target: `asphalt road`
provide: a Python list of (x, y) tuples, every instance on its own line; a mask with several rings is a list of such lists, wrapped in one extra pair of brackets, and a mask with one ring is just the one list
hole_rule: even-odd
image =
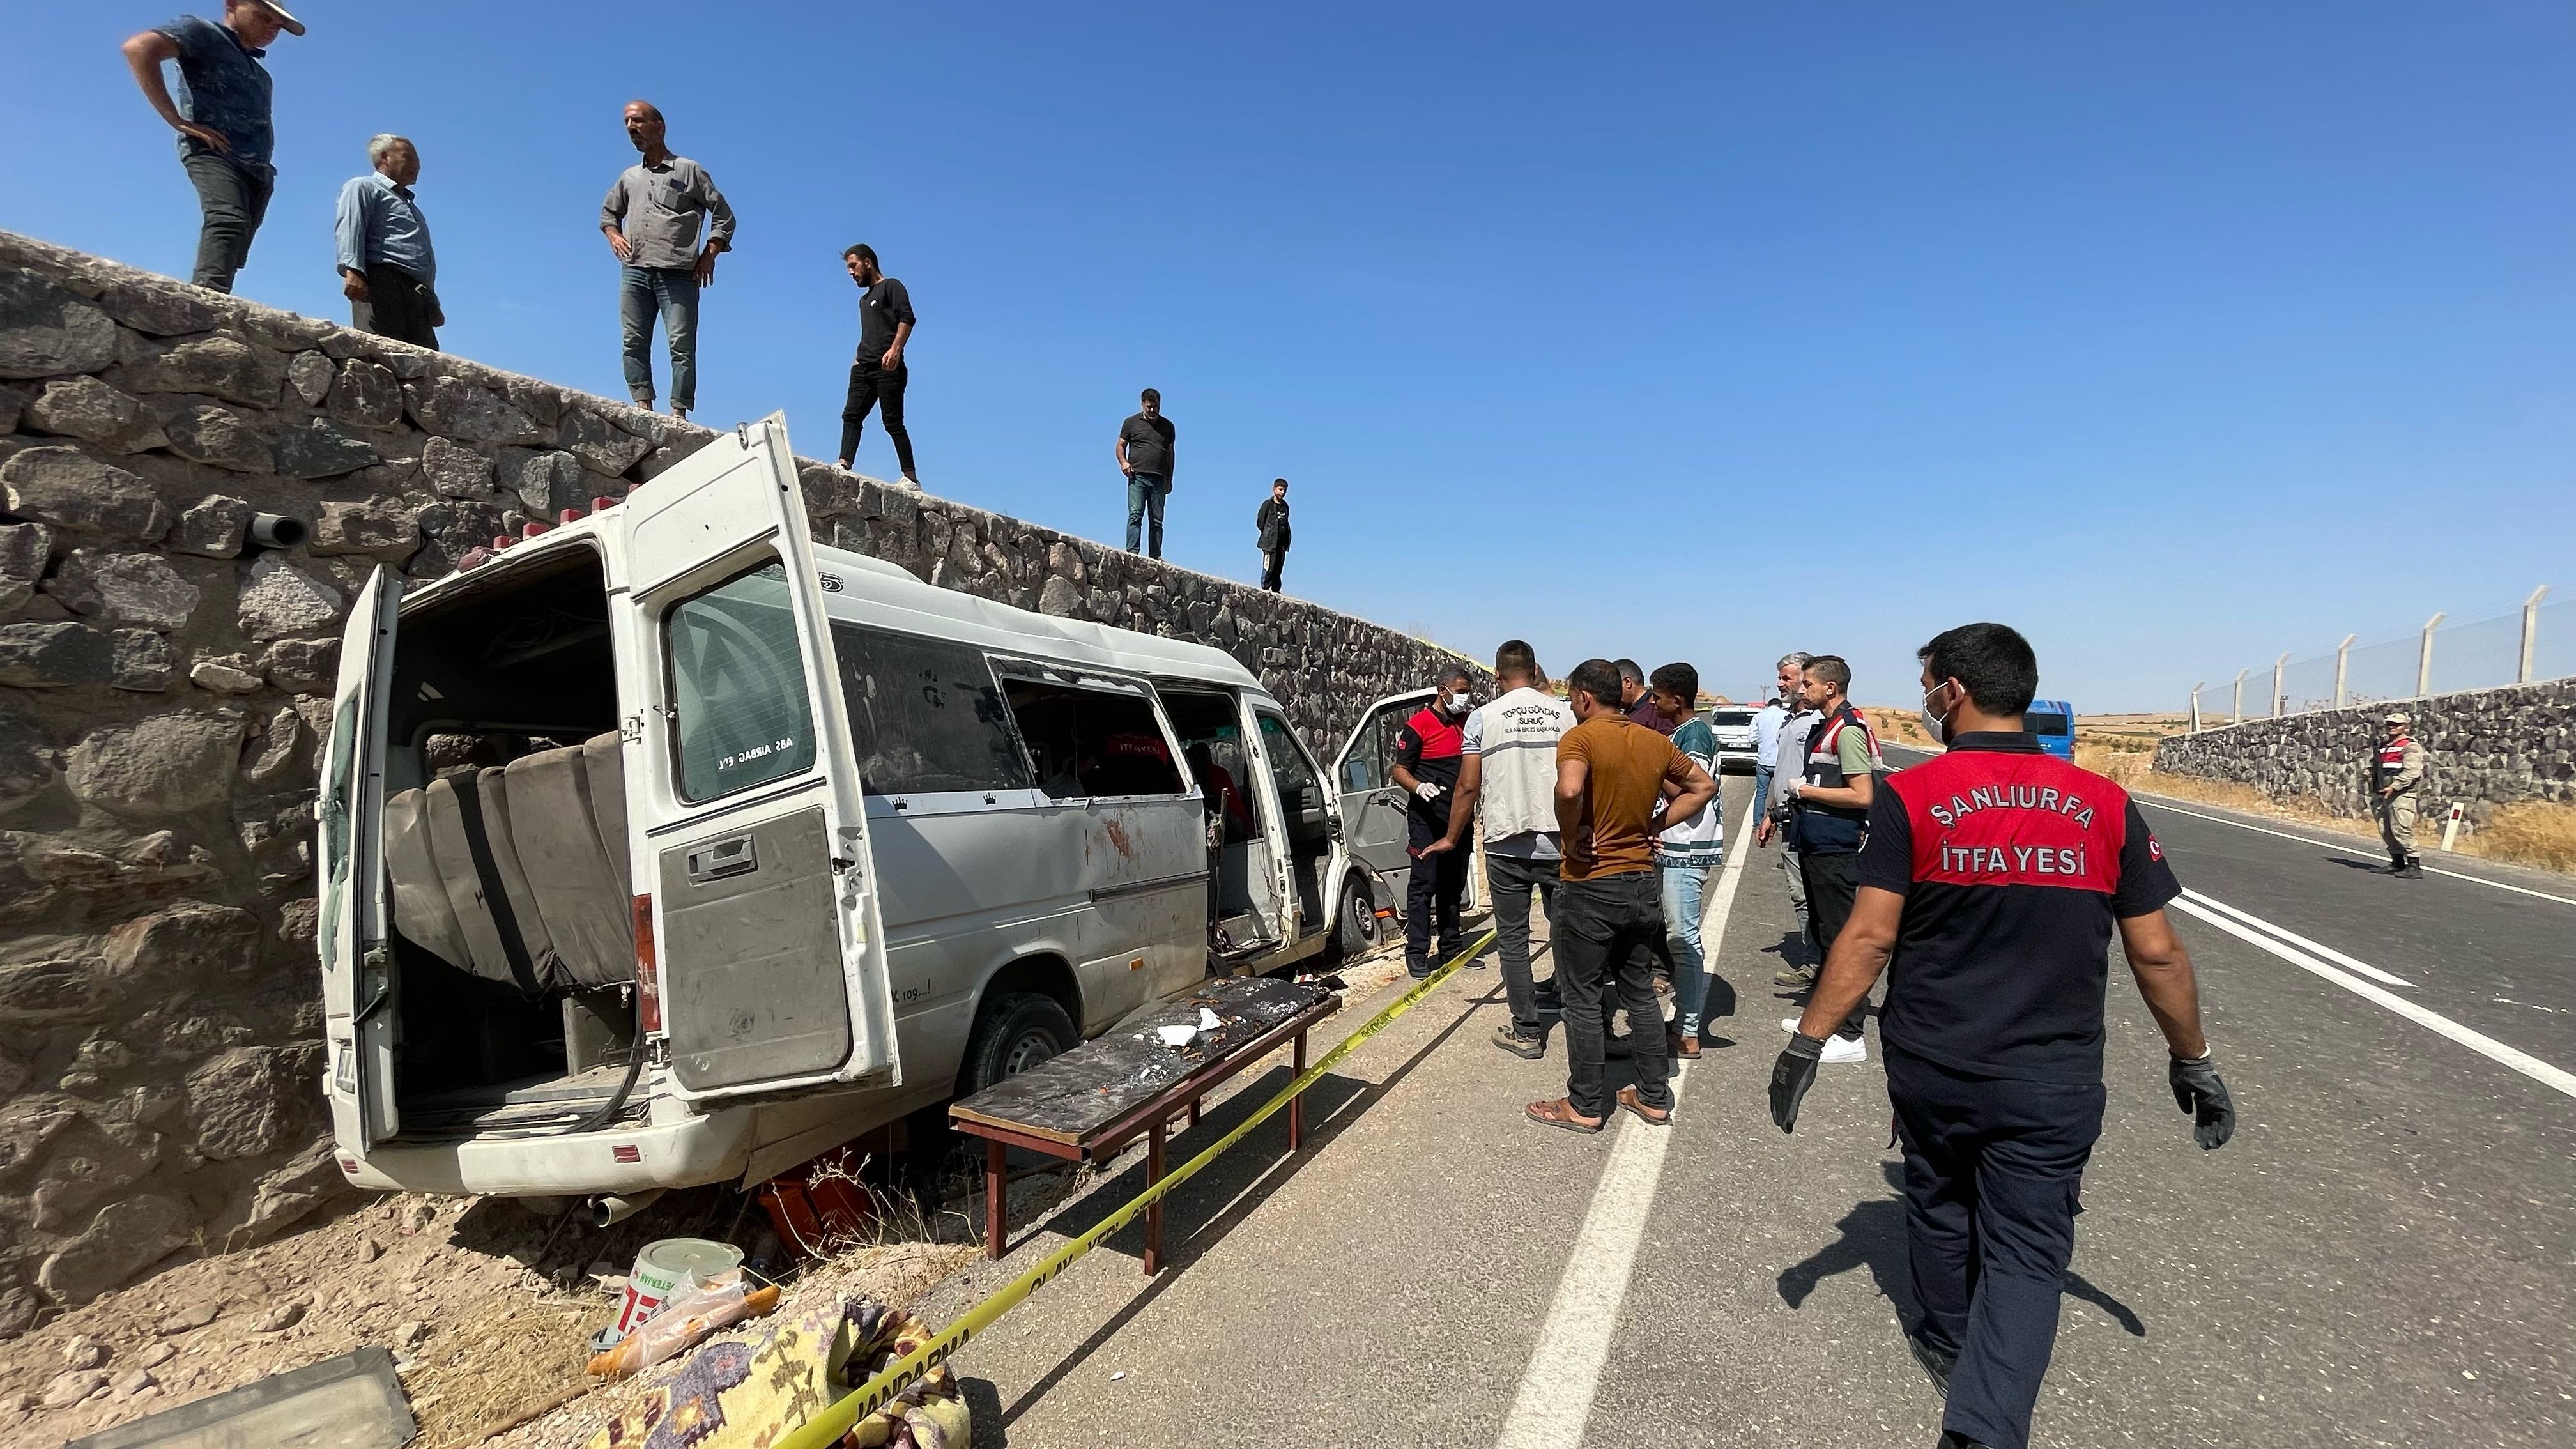
[[(959, 1356), (986, 1445), (1932, 1445), (1940, 1406), (1898, 1336), (1908, 1292), (1879, 1064), (1827, 1068), (1792, 1139), (1769, 1126), (1762, 1094), (1786, 1009), (1768, 984), (1791, 932), (1773, 852), (1747, 851), (1725, 915), (1714, 1044), (1683, 1078), (1676, 1126), (1577, 1137), (1522, 1122), (1521, 1104), (1562, 1091), (1562, 1054), (1523, 1063), (1485, 1040), (1504, 1013), (1492, 971), (1468, 971), (1360, 1051), (1311, 1098), (1323, 1126), (1294, 1165), (1272, 1124), (1174, 1196), (1163, 1276), (1142, 1279), (1133, 1229), (1071, 1270)], [(2576, 890), (2542, 876), (2476, 871), (2533, 895), (2466, 878), (2397, 882), (2352, 866), (2369, 852), (2154, 808), (2148, 816), (2200, 906), (2271, 948), (2186, 913), (2176, 923), (2198, 961), (2212, 1040), (2242, 1113), (2235, 1142), (2204, 1155), (2165, 1087), (2161, 1041), (2122, 971), (2112, 973), (2107, 1127), (2090, 1171), (2058, 1353), (2038, 1410), (2035, 1443), (2064, 1446), (2563, 1446), (2576, 1441), (2576, 1078)], [(1142, 1186), (1133, 1162), (929, 1308), (942, 1319)], [(1222, 1131), (1285, 1078), (1274, 1071), (1208, 1114), (1206, 1132)], [(1726, 782), (1730, 822), (1745, 818), (1747, 781)]]

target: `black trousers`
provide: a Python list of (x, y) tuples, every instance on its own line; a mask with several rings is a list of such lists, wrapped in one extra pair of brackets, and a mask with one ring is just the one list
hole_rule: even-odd
[(210, 153), (183, 156), (183, 165), (200, 199), (202, 219), (200, 241), (191, 281), (198, 286), (229, 293), (246, 261), (255, 235), (264, 219), (274, 187), (274, 173), (264, 167), (249, 167)]
[(353, 327), (436, 351), (438, 345), (433, 323), (441, 311), (433, 290), (412, 273), (379, 263), (366, 267), (369, 301), (352, 303)]
[(916, 477), (913, 449), (904, 421), (904, 395), (908, 380), (908, 365), (888, 371), (872, 359), (852, 365), (844, 411), (840, 457), (855, 465), (864, 422), (872, 407), (878, 410), (882, 426), (895, 449), (901, 476), (908, 479)]
[[(1432, 857), (1414, 857), (1408, 877), (1406, 916), (1406, 960), (1410, 974), (1424, 976), (1459, 947), (1461, 903), (1470, 863), (1470, 851), (1463, 840), (1459, 847)], [(1424, 819), (1417, 809), (1408, 811), (1408, 849), (1417, 851), (1445, 835), (1445, 817), (1437, 827)], [(1436, 926), (1438, 944), (1436, 953), (1432, 945)]]
[(1282, 572), (1287, 549), (1282, 548), (1263, 553), (1264, 564), (1260, 587), (1276, 593), (1282, 589)]
[[(1833, 942), (1848, 921), (1857, 898), (1857, 853), (1821, 854), (1806, 851), (1799, 856), (1808, 896), (1811, 927), (1823, 956), (1829, 956)], [(1835, 1034), (1855, 1041), (1862, 1037), (1868, 1006), (1866, 993)]]
[(1998, 1449), (2026, 1449), (2033, 1406), (2053, 1352), (2065, 1271), (2071, 1259), (2081, 1174), (2101, 1129), (2105, 1088), (1969, 1076), (1892, 1048), (1883, 1054), (1904, 1155), (1904, 1188), (1911, 1282), (1924, 1319), (1915, 1331), (1932, 1347), (1955, 1357), (1942, 1427)]
[(1652, 980), (1651, 942), (1663, 934), (1659, 875), (1653, 870), (1560, 884), (1550, 922), (1569, 1063), (1568, 1100), (1574, 1111), (1586, 1117), (1606, 1117), (1612, 1105), (1605, 1081), (1606, 992), (1613, 992), (1628, 1011), (1633, 1064), (1640, 1100), (1651, 1108), (1670, 1109), (1668, 1043)]

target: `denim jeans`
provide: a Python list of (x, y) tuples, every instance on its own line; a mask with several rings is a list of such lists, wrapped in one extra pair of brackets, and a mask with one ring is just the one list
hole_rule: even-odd
[(1704, 866), (1659, 866), (1661, 912), (1674, 966), (1673, 977), (1676, 1016), (1675, 1031), (1684, 1038), (1695, 1038), (1701, 1031), (1709, 981), (1701, 934), (1707, 886), (1715, 868)]
[(254, 236), (264, 219), (274, 187), (274, 172), (265, 167), (245, 166), (209, 152), (183, 156), (183, 165), (200, 199), (202, 217), (201, 234), (192, 279), (195, 285), (226, 293), (232, 291), (237, 272), (245, 266)]
[(1751, 821), (1757, 823), (1764, 819), (1768, 804), (1768, 798), (1775, 773), (1775, 767), (1757, 764), (1754, 771), (1755, 781), (1755, 795), (1751, 813), (1747, 818)]
[(1164, 506), (1171, 487), (1168, 477), (1138, 472), (1127, 476), (1127, 499), (1126, 552), (1139, 552), (1141, 529), (1150, 516), (1150, 543), (1147, 556), (1160, 559), (1164, 534)]
[(628, 265), (620, 268), (620, 318), (622, 327), (624, 376), (632, 399), (648, 406), (655, 398), (650, 351), (653, 321), (658, 312), (665, 332), (671, 359), (671, 406), (682, 411), (694, 411), (698, 283), (689, 268), (644, 268)]
[(1534, 1038), (1545, 1034), (1537, 1006), (1530, 951), (1530, 911), (1533, 890), (1537, 891), (1553, 924), (1560, 866), (1557, 861), (1488, 854), (1486, 860), (1505, 989), (1514, 1028), (1521, 1035)]
[(1613, 1104), (1605, 1083), (1604, 993), (1613, 990), (1628, 1012), (1637, 1091), (1644, 1106), (1670, 1109), (1668, 1049), (1652, 979), (1652, 944), (1662, 933), (1656, 872), (1650, 870), (1561, 884), (1557, 896), (1563, 907), (1551, 919), (1569, 1062), (1568, 1100), (1574, 1111), (1586, 1117), (1605, 1117)]

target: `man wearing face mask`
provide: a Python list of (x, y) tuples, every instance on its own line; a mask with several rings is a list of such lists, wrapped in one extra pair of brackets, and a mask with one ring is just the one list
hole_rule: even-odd
[[(1464, 667), (1456, 667), (1439, 678), (1433, 703), (1416, 712), (1399, 730), (1391, 780), (1411, 796), (1408, 811), (1408, 851), (1414, 861), (1408, 878), (1406, 917), (1407, 968), (1416, 980), (1430, 975), (1436, 961), (1445, 959), (1460, 945), (1460, 908), (1469, 863), (1466, 851), (1425, 852), (1448, 834), (1452, 795), (1459, 782), (1463, 752), (1462, 727), (1473, 707), (1472, 682)], [(1438, 949), (1432, 949), (1436, 923)]]
[(1915, 1357), (1946, 1398), (1941, 1449), (2026, 1449), (2034, 1403), (2053, 1350), (2081, 1180), (2103, 1120), (2106, 956), (2115, 925), (2131, 972), (2169, 1050), (2168, 1083), (2204, 1151), (2228, 1142), (2236, 1115), (2203, 1035), (2192, 963), (2162, 910), (2182, 890), (2137, 807), (2119, 784), (2044, 753), (2022, 721), (2039, 679), (2034, 653), (2016, 630), (1987, 622), (1945, 631), (1921, 649), (1926, 721), (1948, 752), (1886, 781), (1872, 796), (1856, 904), (1769, 1086), (1774, 1125), (1792, 1132), (1830, 1031), (1893, 962), (1881, 1029), (1888, 1087), (1904, 1149), (1903, 1185), (1911, 1280), (1921, 1319), (1906, 1334)]

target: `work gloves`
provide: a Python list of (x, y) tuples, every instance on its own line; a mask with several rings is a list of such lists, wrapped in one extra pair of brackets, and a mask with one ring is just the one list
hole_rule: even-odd
[[(2228, 1142), (2235, 1128), (2236, 1116), (2228, 1090), (2215, 1069), (2212, 1056), (2206, 1052), (2198, 1058), (2172, 1058), (2168, 1076), (2180, 1111), (2194, 1116), (2196, 1140), (2203, 1150), (2213, 1150)], [(1775, 1074), (1775, 1116), (1779, 1088)]]
[(1444, 792), (1442, 785), (1429, 781), (1419, 781), (1415, 788), (1415, 794), (1426, 803), (1434, 801)]
[(1769, 1089), (1772, 1120), (1786, 1134), (1793, 1132), (1803, 1099), (1814, 1082), (1825, 1043), (1823, 1039), (1793, 1033), (1790, 1041), (1775, 1062)]

